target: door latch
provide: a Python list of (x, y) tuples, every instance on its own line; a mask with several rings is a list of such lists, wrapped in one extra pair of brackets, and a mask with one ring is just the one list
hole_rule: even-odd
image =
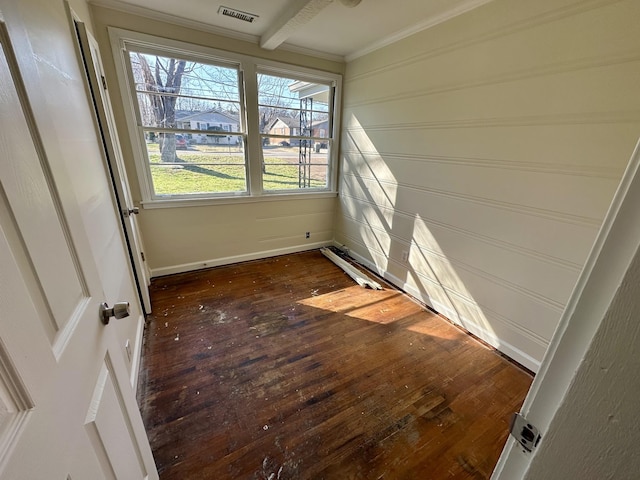
[(511, 435), (515, 438), (526, 451), (531, 452), (538, 444), (541, 438), (541, 436), (538, 429), (519, 413), (514, 413), (511, 420), (510, 431)]
[(139, 213), (139, 207), (135, 207), (131, 208), (127, 208), (122, 210), (122, 213), (124, 217), (128, 217), (131, 215), (138, 215)]

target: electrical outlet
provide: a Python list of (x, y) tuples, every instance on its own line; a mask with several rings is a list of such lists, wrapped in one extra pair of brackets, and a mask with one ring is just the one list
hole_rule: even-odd
[(311, 238), (310, 237), (310, 232), (306, 232), (305, 237), (307, 239)]
[(402, 254), (402, 262), (407, 263), (408, 261), (409, 256), (409, 252), (407, 251), (403, 251)]

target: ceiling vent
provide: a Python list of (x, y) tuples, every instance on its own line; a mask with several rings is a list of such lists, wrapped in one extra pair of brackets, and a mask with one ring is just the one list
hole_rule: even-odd
[(259, 16), (254, 14), (241, 11), (228, 7), (224, 6), (220, 6), (217, 13), (226, 16), (250, 23), (254, 23)]

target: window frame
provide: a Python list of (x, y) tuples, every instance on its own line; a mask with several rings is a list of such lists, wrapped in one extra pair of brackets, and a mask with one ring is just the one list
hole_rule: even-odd
[[(134, 161), (144, 208), (151, 208), (282, 200), (288, 199), (336, 197), (337, 193), (337, 179), (342, 75), (338, 74), (269, 60), (239, 53), (223, 51), (213, 48), (117, 28), (108, 27), (109, 35), (116, 68), (116, 73), (121, 91), (127, 128), (131, 139)], [(144, 136), (144, 129), (138, 112), (136, 92), (129, 59), (129, 51), (183, 59), (238, 69), (241, 109), (240, 120), (245, 140), (245, 153), (246, 191), (172, 195), (156, 195), (154, 191)], [(263, 135), (259, 130), (257, 73), (294, 78), (299, 81), (315, 82), (329, 85), (333, 90), (333, 101), (330, 106), (328, 139), (332, 145), (328, 152), (327, 181), (326, 186), (283, 190), (263, 190), (262, 167), (263, 162), (262, 139)]]
[[(249, 188), (247, 180), (248, 174), (248, 153), (245, 147), (243, 151), (244, 162), (236, 164), (244, 167), (246, 189), (242, 190), (223, 192), (189, 193), (172, 195), (164, 195), (155, 193), (151, 168), (151, 163), (146, 150), (145, 134), (150, 132), (157, 133), (172, 133), (176, 135), (202, 135), (202, 131), (209, 132), (207, 128), (197, 131), (193, 129), (181, 127), (152, 127), (144, 125), (138, 105), (137, 95), (142, 92), (137, 90), (128, 53), (133, 52), (162, 57), (173, 56), (189, 61), (198, 62), (231, 69), (237, 72), (238, 78), (239, 130), (232, 136), (242, 137), (245, 145), (247, 140), (247, 125), (245, 108), (244, 93), (242, 86), (242, 73), (239, 63), (221, 60), (213, 56), (204, 57), (200, 55), (196, 56), (183, 52), (169, 51), (137, 44), (134, 48), (123, 50), (123, 61), (125, 65), (133, 116), (135, 123), (136, 136), (142, 143), (140, 147), (141, 154), (140, 165), (145, 177), (145, 185), (148, 190), (148, 197), (150, 201), (182, 200), (187, 199), (197, 200), (220, 197), (241, 196), (249, 195)], [(214, 136), (229, 136), (221, 133), (205, 133)]]
[[(283, 141), (312, 142), (318, 141), (322, 143), (327, 143), (328, 147), (328, 151), (326, 163), (327, 169), (327, 183), (329, 186), (331, 171), (331, 153), (333, 152), (335, 143), (332, 126), (334, 122), (335, 100), (335, 86), (330, 82), (325, 79), (298, 74), (290, 71), (284, 73), (282, 70), (259, 65), (255, 74), (279, 77), (289, 77), (296, 76), (295, 81), (315, 85), (322, 85), (327, 86), (330, 92), (327, 107), (327, 112), (322, 112), (319, 110), (310, 110), (313, 118), (313, 112), (327, 114), (327, 131), (332, 130), (326, 137), (321, 137), (310, 135), (303, 135), (302, 131), (295, 132), (296, 128), (294, 126), (294, 133), (287, 135), (283, 133), (279, 134), (261, 133), (259, 131), (261, 146), (264, 146), (264, 140), (272, 138), (277, 139), (282, 139)], [(322, 187), (305, 187), (304, 192), (313, 191), (321, 191), (327, 189)], [(287, 189), (277, 190), (273, 189), (268, 191), (275, 193), (283, 192), (300, 191), (296, 189)], [(310, 161), (307, 165), (309, 169), (313, 166), (324, 166), (324, 163), (315, 164)], [(271, 107), (273, 105), (261, 104), (258, 97), (258, 110), (262, 107)], [(309, 154), (312, 155), (312, 149), (309, 145)], [(284, 165), (269, 163), (265, 165)]]

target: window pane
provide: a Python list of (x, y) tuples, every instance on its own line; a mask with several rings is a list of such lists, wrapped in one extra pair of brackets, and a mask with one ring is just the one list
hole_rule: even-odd
[[(242, 131), (239, 114), (240, 108), (238, 103), (170, 96), (163, 94), (138, 92), (137, 96), (142, 126), (147, 127), (155, 127), (205, 130), (209, 129), (238, 132)], [(171, 110), (173, 115), (169, 116), (167, 108), (163, 107), (156, 112), (154, 105), (163, 105), (175, 99), (175, 109)]]
[[(204, 135), (190, 134), (181, 134), (150, 132), (146, 132), (145, 135), (148, 159), (151, 164), (166, 163), (170, 164), (177, 163), (185, 163), (205, 165), (210, 164), (228, 164), (245, 165), (245, 155), (243, 145), (243, 138), (239, 136)], [(163, 155), (163, 152), (174, 152), (168, 148), (163, 148), (163, 143), (175, 141), (175, 155)]]
[(290, 138), (284, 139), (265, 136), (263, 140), (263, 187), (265, 191), (284, 190), (293, 190), (313, 188), (328, 188), (328, 172), (329, 154), (328, 143)]
[(195, 165), (194, 164), (172, 164), (150, 165), (155, 195), (181, 195), (246, 191), (245, 170), (243, 165)]
[(235, 100), (239, 99), (238, 72), (235, 68), (212, 65), (175, 58), (147, 54), (136, 52), (129, 52), (130, 59), (137, 91), (157, 92), (210, 99), (229, 100)]
[[(299, 81), (295, 79), (264, 74), (258, 74), (258, 97), (260, 117), (260, 132), (264, 134), (319, 137), (329, 138), (329, 103), (332, 92), (329, 85)], [(324, 122), (323, 135), (316, 135), (315, 130), (320, 130)]]
[(324, 189), (328, 188), (329, 156), (331, 133), (329, 113), (332, 90), (328, 84), (301, 81), (295, 78), (258, 74), (258, 96), (264, 165), (263, 166), (263, 187), (264, 191), (307, 189), (311, 188)]
[[(129, 52), (135, 85), (139, 116), (146, 144), (146, 151), (155, 195), (181, 195), (229, 192), (243, 192), (247, 191), (246, 178), (245, 134), (241, 120), (242, 116), (238, 69), (213, 65), (169, 57)], [(174, 131), (155, 131), (156, 127)]]

